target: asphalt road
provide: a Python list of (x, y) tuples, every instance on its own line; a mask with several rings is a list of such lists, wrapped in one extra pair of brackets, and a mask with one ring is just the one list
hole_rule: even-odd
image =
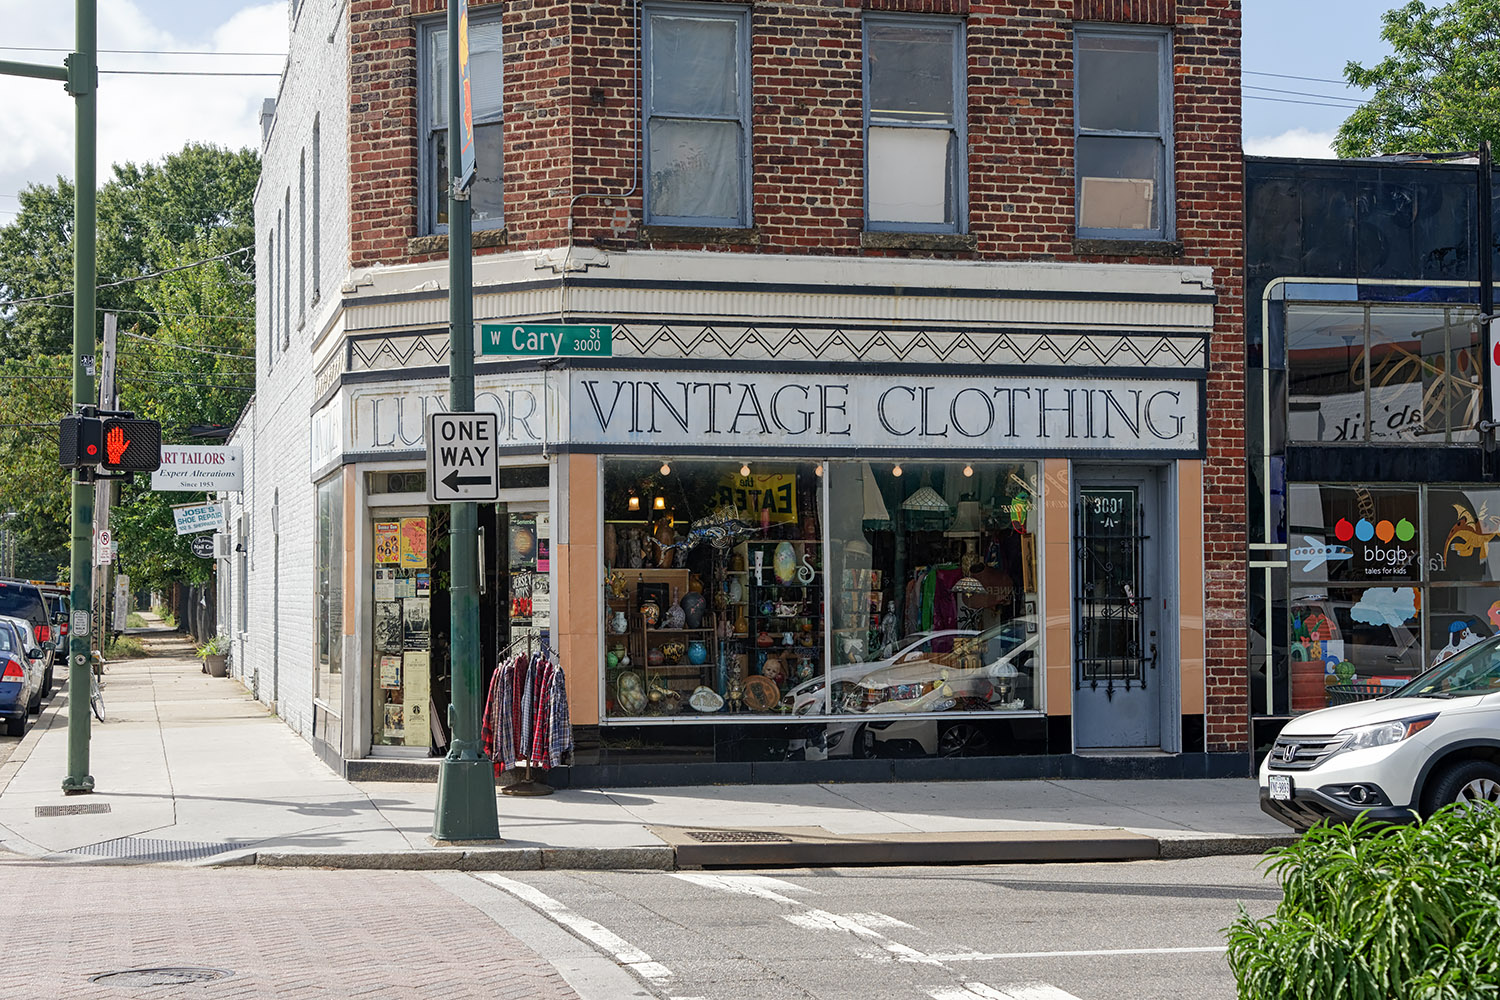
[(1221, 948), (1240, 901), (1257, 917), (1272, 911), (1281, 893), (1257, 870), (1255, 857), (1163, 862), (983, 867), (790, 870), (765, 873), (711, 872), (645, 873), (549, 872), (475, 876), (513, 896), (618, 960), (657, 996), (674, 1000), (956, 1000), (1232, 1000), (1236, 991)]

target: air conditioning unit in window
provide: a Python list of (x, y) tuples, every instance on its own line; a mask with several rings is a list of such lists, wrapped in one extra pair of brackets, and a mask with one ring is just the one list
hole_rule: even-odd
[(231, 554), (230, 547), (230, 536), (220, 531), (213, 534), (213, 556), (217, 559), (225, 559), (229, 558)]

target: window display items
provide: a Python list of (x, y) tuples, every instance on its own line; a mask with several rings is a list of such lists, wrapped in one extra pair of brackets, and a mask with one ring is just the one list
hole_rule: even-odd
[(687, 650), (687, 659), (690, 664), (697, 665), (701, 665), (707, 662), (708, 658), (708, 649), (707, 644), (700, 640), (693, 640), (688, 643)]
[(691, 629), (697, 629), (703, 627), (703, 620), (707, 605), (707, 599), (699, 592), (691, 591), (685, 594), (680, 602), (684, 617), (684, 627)]

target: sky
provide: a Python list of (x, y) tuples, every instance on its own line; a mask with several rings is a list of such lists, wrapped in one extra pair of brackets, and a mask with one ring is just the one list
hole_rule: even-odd
[[(193, 140), (235, 148), (259, 146), (259, 113), (263, 99), (275, 95), (288, 39), (287, 1), (249, 4), (232, 0), (105, 0), (98, 5), (101, 80), (97, 169), (101, 182), (109, 179), (113, 163), (155, 161)], [(1243, 0), (1244, 142), (1247, 152), (1266, 155), (1331, 156), (1330, 141), (1358, 93), (1340, 83), (1346, 61), (1376, 62), (1388, 51), (1379, 37), (1379, 14), (1398, 0)], [(73, 103), (58, 82), (0, 76), (0, 226), (16, 218), (19, 192), (30, 184), (50, 184), (73, 173)], [(0, 0), (0, 23), (6, 26), (0, 60), (58, 65), (74, 44), (72, 3)], [(140, 71), (200, 74), (252, 73), (257, 76), (138, 75)], [(145, 50), (146, 54), (103, 50)]]

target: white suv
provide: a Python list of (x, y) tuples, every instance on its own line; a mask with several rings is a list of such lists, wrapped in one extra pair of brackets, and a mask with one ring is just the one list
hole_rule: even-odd
[(1318, 710), (1292, 719), (1281, 732), (1259, 771), (1262, 810), (1300, 831), (1321, 820), (1348, 821), (1361, 814), (1383, 821), (1407, 822), (1455, 801), (1500, 803), (1500, 635), (1471, 646), (1380, 699)]

